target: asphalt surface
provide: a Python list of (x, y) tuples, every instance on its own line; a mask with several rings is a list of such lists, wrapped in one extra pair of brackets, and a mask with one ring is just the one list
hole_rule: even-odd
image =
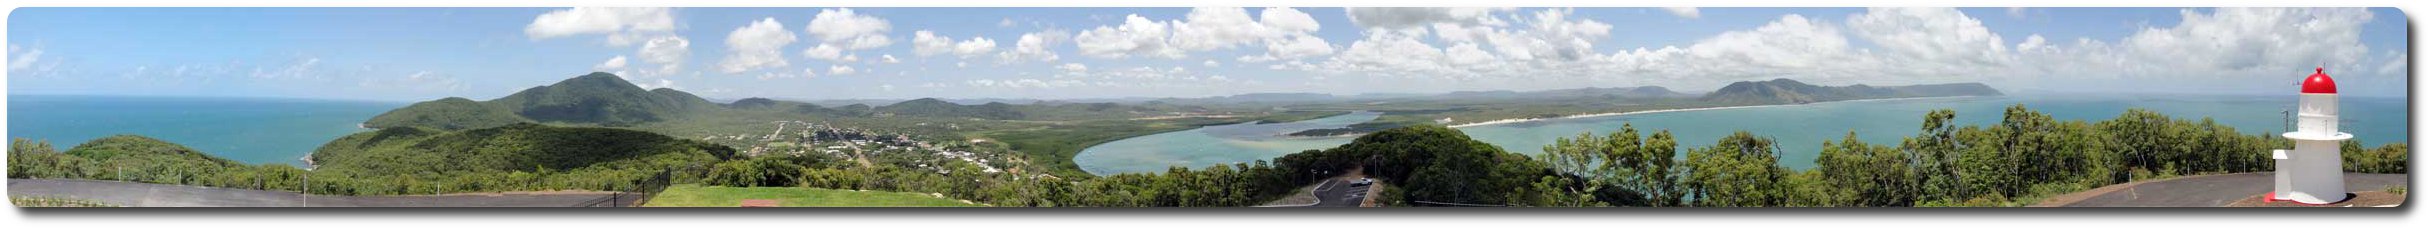
[(108, 181), (44, 179), (9, 179), (7, 190), (9, 196), (32, 196), (80, 199), (126, 207), (560, 207), (605, 206), (608, 202), (619, 206), (631, 206), (635, 204), (633, 196), (616, 196), (610, 193), (520, 194), (484, 194), (405, 196), (354, 196), (304, 195), (292, 192)]
[[(2149, 182), (2102, 194), (2076, 202), (2059, 206), (2066, 207), (2224, 207), (2239, 200), (2271, 192), (2274, 181), (2271, 173), (2247, 173), (2223, 175), (2192, 177)], [(2378, 191), (2390, 186), (2407, 186), (2407, 174), (2376, 174), (2346, 173), (2345, 178), (2348, 191)]]
[(1328, 178), (1326, 182), (1318, 186), (1313, 192), (1319, 202), (1308, 207), (1359, 207), (1366, 197), (1365, 196), (1372, 185), (1364, 186), (1352, 185), (1355, 179), (1341, 178)]

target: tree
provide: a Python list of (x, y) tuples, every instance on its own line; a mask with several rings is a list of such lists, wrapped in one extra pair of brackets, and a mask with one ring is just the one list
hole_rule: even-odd
[(1814, 171), (1820, 174), (1810, 178), (1818, 181), (1810, 184), (1823, 187), (1818, 192), (1827, 195), (1818, 203), (1829, 206), (1865, 206), (1870, 207), (1893, 206), (1911, 206), (1919, 198), (1921, 190), (1909, 156), (1891, 147), (1867, 144), (1859, 139), (1851, 132), (1838, 143), (1825, 142)]
[(1696, 206), (1715, 207), (1767, 207), (1780, 206), (1787, 203), (1787, 191), (1781, 182), (1789, 173), (1786, 168), (1778, 165), (1778, 156), (1774, 149), (1773, 139), (1757, 137), (1745, 131), (1739, 131), (1718, 141), (1714, 147), (1692, 150), (1689, 154), (1689, 172), (1687, 187), (1695, 198), (1692, 204)]
[(1919, 200), (1948, 200), (1963, 199), (1957, 164), (1957, 155), (1956, 125), (1952, 124), (1956, 115), (1953, 110), (1940, 109), (1929, 112), (1925, 117), (1918, 136), (1904, 139), (1900, 147), (1915, 163), (1918, 184), (1922, 186), (1922, 193)]

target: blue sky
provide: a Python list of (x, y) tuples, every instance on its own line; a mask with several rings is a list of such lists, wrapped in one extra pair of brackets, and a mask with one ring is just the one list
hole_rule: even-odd
[[(2406, 87), (2405, 14), (2394, 9), (2024, 8), (1900, 9), (1834, 8), (1395, 8), (584, 8), (21, 8), (8, 15), (9, 94), (285, 97), (412, 101), (452, 96), (487, 99), (593, 71), (614, 72), (646, 87), (671, 87), (715, 98), (765, 97), (799, 99), (888, 98), (1035, 98), (1192, 97), (1267, 92), (1375, 93), (1545, 89), (1655, 85), (1694, 93), (1736, 81), (1788, 78), (1823, 84), (1899, 84), (1981, 82), (2016, 92), (2139, 92), (2263, 94), (2286, 90), (2315, 66), (2327, 65), (2351, 95), (2396, 96)], [(918, 39), (921, 31), (942, 39)]]

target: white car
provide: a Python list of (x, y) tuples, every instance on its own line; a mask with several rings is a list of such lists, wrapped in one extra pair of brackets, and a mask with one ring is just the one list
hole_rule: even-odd
[(1372, 184), (1375, 182), (1370, 178), (1362, 178), (1358, 180), (1357, 180), (1352, 183), (1353, 186), (1367, 186)]

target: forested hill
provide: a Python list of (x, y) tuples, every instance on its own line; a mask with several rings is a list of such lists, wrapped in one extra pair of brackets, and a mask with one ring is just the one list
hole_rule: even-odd
[(547, 122), (612, 126), (624, 126), (678, 118), (698, 110), (718, 107), (718, 105), (686, 92), (670, 89), (645, 90), (612, 74), (604, 73), (591, 73), (562, 81), (551, 85), (534, 87), (496, 100), (476, 102), (460, 98), (451, 98), (419, 103), (376, 116), (364, 124), (371, 128), (410, 127), (423, 127), (453, 130), (492, 127), (520, 122)]
[(441, 131), (412, 127), (392, 128), (346, 136), (325, 144), (312, 155), (322, 171), (352, 173), (357, 177), (375, 177), (388, 174), (435, 174), (581, 170), (585, 169), (650, 171), (715, 161), (732, 156), (734, 151), (729, 148), (703, 142), (680, 139), (641, 131), (607, 128), (551, 127), (527, 123), (488, 128), (454, 131)]
[(921, 117), (974, 118), (1005, 120), (1020, 119), (1025, 117), (1023, 113), (1018, 111), (1009, 104), (998, 102), (994, 102), (978, 105), (963, 105), (932, 98), (922, 98), (914, 100), (906, 101), (884, 106), (876, 107), (877, 112), (894, 116)]
[(1787, 79), (1776, 79), (1768, 81), (1749, 81), (1735, 82), (1702, 97), (1702, 101), (1730, 104), (1795, 104), (1847, 100), (1918, 97), (1957, 96), (1989, 96), (2002, 95), (2000, 91), (1979, 83), (1962, 83), (1876, 87), (1862, 84), (1847, 86), (1818, 86)]

